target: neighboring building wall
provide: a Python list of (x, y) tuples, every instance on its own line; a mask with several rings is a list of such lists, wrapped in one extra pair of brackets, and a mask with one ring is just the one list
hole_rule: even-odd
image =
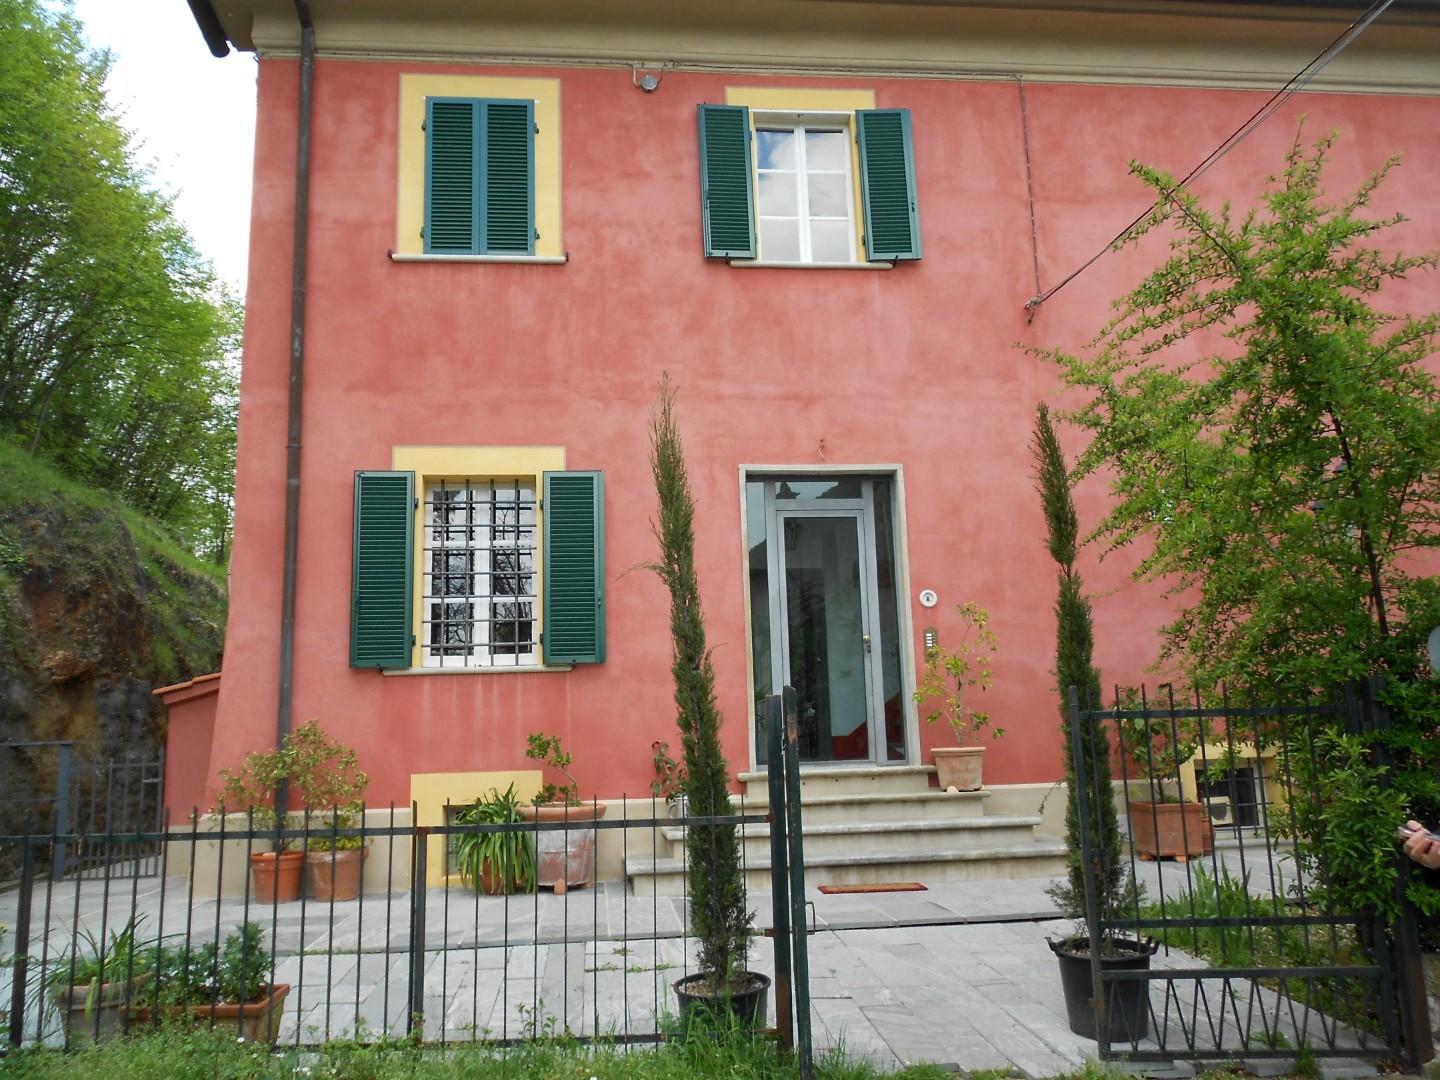
[[(1023, 304), (1036, 292), (1019, 88), (1014, 81), (746, 76), (668, 72), (654, 95), (634, 89), (629, 69), (491, 68), (321, 59), (316, 71), (294, 713), (359, 748), (374, 805), (407, 799), (411, 773), (521, 769), (526, 732), (558, 733), (572, 750), (583, 796), (646, 793), (654, 738), (674, 744), (667, 594), (643, 564), (656, 557), (646, 424), (662, 370), (674, 378), (697, 510), (697, 559), (732, 769), (750, 762), (744, 552), (739, 475), (741, 465), (901, 465), (914, 652), (925, 625), (954, 628), (953, 604), (973, 599), (990, 610), (1001, 649), (985, 704), (1008, 734), (990, 749), (987, 783), (1038, 782), (1061, 772), (1052, 677), (1054, 573), (1046, 553), (1028, 446), (1035, 403), (1058, 398), (1053, 371), (1015, 346), (1080, 347), (1106, 319), (1107, 305), (1164, 252), (1159, 242), (1105, 258), (1027, 320)], [(390, 675), (348, 668), (353, 472), (391, 467), (392, 446), (564, 446), (567, 468), (605, 470), (609, 658), (566, 673)], [(912, 110), (924, 260), (884, 272), (742, 269), (702, 258), (695, 108), (741, 86), (874, 90), (877, 106)], [(559, 79), (564, 265), (395, 264), (385, 254), (395, 245), (399, 76), (414, 71)], [(225, 675), (209, 772), (275, 740), (297, 64), (262, 59), (237, 485), (237, 517)], [(1102, 247), (1148, 201), (1125, 167), (1132, 158), (1183, 173), (1229, 135), (1267, 96), (1238, 90), (1027, 84), (1025, 93), (1041, 281), (1050, 285)], [(1412, 250), (1440, 247), (1440, 103), (1435, 98), (1320, 94), (1297, 97), (1195, 186), (1205, 199), (1249, 196), (1280, 164), (1303, 113), (1307, 140), (1339, 129), (1331, 181), (1349, 187), (1395, 152), (1406, 156), (1375, 210), (1402, 209), (1417, 220), (1393, 234)], [(1144, 679), (1169, 607), (1158, 588), (1130, 583), (1133, 554), (1098, 562), (1090, 549), (1080, 567), (1095, 602), (1097, 657), (1106, 684)], [(1419, 277), (1386, 297), (1395, 308), (1433, 306), (1434, 282)], [(1107, 502), (1101, 481), (1078, 490), (1083, 526), (1094, 526)], [(914, 602), (923, 587), (940, 593), (934, 614)], [(949, 736), (923, 729), (924, 747)]]
[(211, 752), (214, 741), (215, 723), (222, 674), (217, 672), (182, 683), (156, 689), (152, 692), (165, 706), (167, 716), (164, 794), (168, 825), (182, 825), (190, 822), (192, 813), (197, 810), (204, 812), (210, 808), (209, 787)]

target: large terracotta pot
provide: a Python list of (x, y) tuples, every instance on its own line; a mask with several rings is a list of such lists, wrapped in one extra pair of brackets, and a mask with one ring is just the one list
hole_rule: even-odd
[(253, 883), (253, 898), (256, 903), (286, 903), (296, 900), (300, 893), (302, 871), (305, 859), (304, 853), (296, 851), (251, 853), (250, 861)]
[(311, 898), (321, 902), (354, 900), (360, 893), (363, 864), (368, 848), (350, 850), (316, 851), (306, 853), (306, 874)]
[(595, 872), (595, 851), (597, 830), (589, 827), (591, 823), (605, 817), (606, 807), (592, 804), (573, 806), (562, 804), (547, 804), (536, 807), (526, 806), (519, 809), (523, 820), (544, 823), (564, 822), (570, 825), (569, 829), (536, 831), (537, 884), (552, 887), (557, 895), (563, 895), (569, 886), (582, 886), (593, 884)]
[(127, 1012), (132, 1011), (131, 1003), (137, 992), (154, 977), (148, 972), (131, 979), (107, 982), (93, 988), (89, 984), (62, 987), (53, 992), (52, 1000), (62, 1019), (65, 1032), (65, 1046), (71, 1048), (105, 1042), (123, 1033), (135, 1020), (127, 1021)]
[(1202, 804), (1197, 802), (1159, 803), (1146, 800), (1129, 800), (1129, 810), (1132, 844), (1138, 858), (1149, 861), (1159, 858), (1172, 858), (1182, 863), (1192, 856), (1208, 854), (1213, 850), (1214, 831)]
[(980, 746), (938, 747), (931, 750), (937, 770), (939, 786), (944, 790), (973, 791), (983, 788), (983, 756), (986, 748)]
[(151, 1022), (155, 1013), (168, 1018), (188, 1017), (234, 1033), (252, 1042), (273, 1043), (277, 1039), (283, 1011), (283, 1003), (291, 987), (288, 983), (267, 986), (259, 998), (242, 1004), (159, 1006), (153, 1011), (149, 1008), (132, 1009), (131, 1026)]

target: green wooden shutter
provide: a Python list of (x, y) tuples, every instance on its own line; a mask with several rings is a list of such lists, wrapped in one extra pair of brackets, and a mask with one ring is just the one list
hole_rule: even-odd
[(412, 600), (415, 479), (413, 472), (375, 472), (356, 472), (352, 601), (351, 666), (365, 668), (409, 668), (413, 641)]
[(597, 472), (546, 472), (543, 479), (543, 646), (545, 663), (593, 663), (605, 660), (604, 497), (603, 473)]
[(534, 214), (534, 133), (533, 101), (484, 101), (482, 112), (483, 191), (479, 202), (483, 208), (484, 230), (483, 252), (491, 254), (533, 254), (535, 237)]
[(424, 249), (429, 254), (534, 254), (534, 101), (439, 98), (426, 98), (426, 179)]
[(702, 213), (705, 257), (756, 258), (754, 197), (752, 187), (752, 163), (749, 109), (741, 106), (700, 105), (698, 109)]
[(866, 250), (869, 260), (921, 259), (921, 252), (911, 120), (909, 109), (886, 109), (857, 111), (858, 139), (860, 154)]
[(427, 253), (454, 254), (473, 254), (480, 250), (480, 221), (476, 212), (479, 152), (477, 103), (469, 100), (426, 98), (426, 171), (424, 249)]

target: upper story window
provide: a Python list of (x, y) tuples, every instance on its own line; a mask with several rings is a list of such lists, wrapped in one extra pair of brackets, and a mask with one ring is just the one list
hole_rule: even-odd
[(859, 266), (920, 258), (920, 235), (911, 121), (908, 109), (875, 109), (873, 91), (740, 88), (727, 90), (727, 104), (699, 106), (701, 192), (705, 255), (750, 263), (795, 266)]

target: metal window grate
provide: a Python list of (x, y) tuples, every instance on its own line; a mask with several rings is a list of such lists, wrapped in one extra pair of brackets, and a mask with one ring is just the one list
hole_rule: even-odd
[(536, 500), (534, 487), (519, 482), (440, 481), (427, 488), (424, 508), (426, 525), (423, 617), (424, 665), (428, 667), (471, 667), (526, 666), (535, 664), (536, 542)]

